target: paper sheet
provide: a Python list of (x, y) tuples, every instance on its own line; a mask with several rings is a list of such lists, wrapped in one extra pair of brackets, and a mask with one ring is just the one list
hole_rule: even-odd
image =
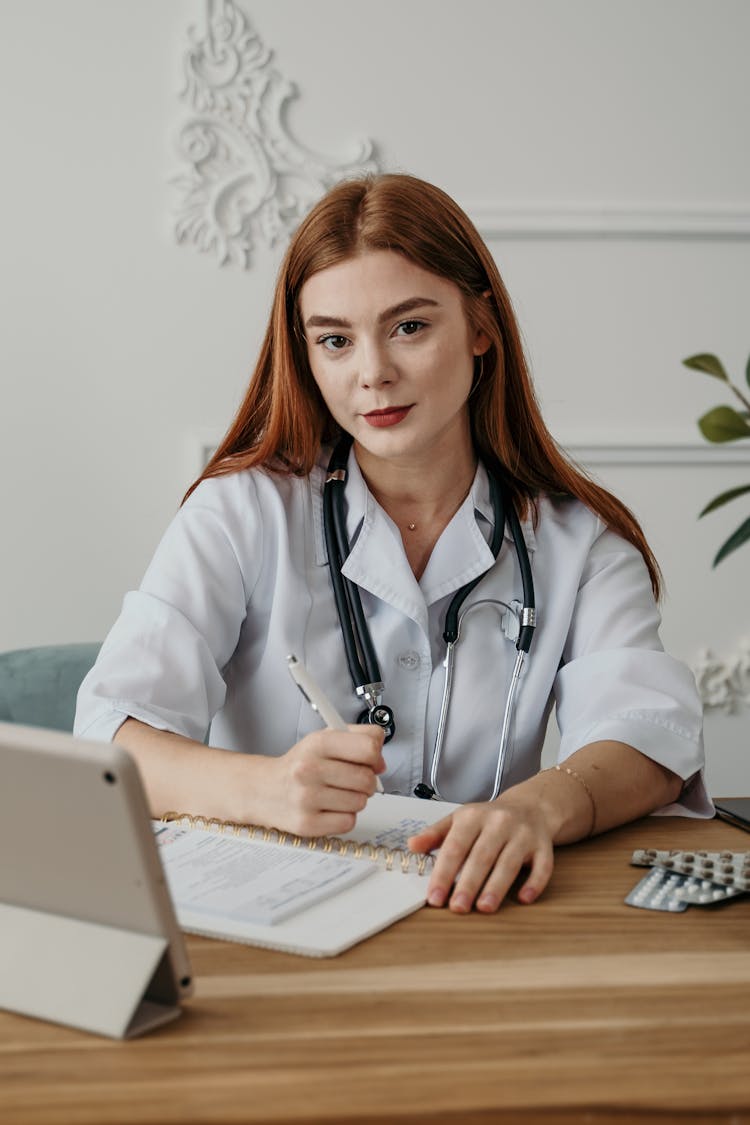
[(271, 926), (374, 874), (373, 865), (319, 852), (311, 852), (273, 846), (260, 842), (188, 830), (175, 826), (168, 826), (157, 833), (157, 842), (169, 855), (165, 864), (168, 886), (173, 899), (178, 906), (218, 919), (228, 919)]

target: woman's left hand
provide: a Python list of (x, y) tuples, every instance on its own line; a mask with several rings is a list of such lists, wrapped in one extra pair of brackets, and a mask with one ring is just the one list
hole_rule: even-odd
[(465, 805), (408, 840), (408, 846), (412, 851), (425, 852), (440, 848), (428, 885), (427, 902), (433, 906), (444, 906), (447, 902), (452, 912), (467, 913), (475, 904), (478, 911), (489, 913), (496, 911), (522, 868), (529, 865), (530, 871), (519, 891), (518, 898), (523, 903), (532, 903), (546, 887), (553, 871), (553, 848), (551, 832), (541, 811), (525, 800), (504, 795), (495, 801)]

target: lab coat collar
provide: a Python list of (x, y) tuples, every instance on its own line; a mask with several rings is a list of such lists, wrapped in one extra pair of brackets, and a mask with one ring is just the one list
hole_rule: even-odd
[[(483, 465), (479, 464), (469, 494), (438, 541), (421, 580), (417, 581), (408, 563), (398, 528), (369, 492), (352, 449), (348, 458), (346, 493), (346, 524), (351, 550), (342, 568), (342, 573), (360, 587), (404, 613), (427, 631), (427, 607), (487, 571), (494, 561), (488, 542), (493, 530), (493, 514), (487, 473)], [(322, 493), (330, 451), (323, 449), (321, 460), (311, 476), (317, 562), (323, 566), (327, 561), (322, 514)], [(531, 519), (521, 524), (528, 551), (536, 546)], [(506, 525), (504, 535), (512, 547), (512, 537)]]
[(399, 529), (370, 493), (352, 450), (349, 455), (346, 491), (347, 519), (347, 533), (351, 548), (342, 568), (342, 574), (357, 585), (411, 618), (427, 632), (427, 605), (406, 557)]
[[(347, 511), (347, 534), (352, 545), (359, 531), (364, 517), (366, 502), (369, 493), (352, 448), (349, 454), (347, 469), (348, 475), (346, 489)], [(488, 473), (482, 462), (479, 461), (470, 493), (476, 514), (483, 519), (488, 530), (487, 539), (491, 538), (494, 527), (494, 514), (490, 493)], [(331, 451), (329, 447), (323, 448), (316, 473), (320, 486), (316, 489), (318, 502), (316, 506), (319, 517), (316, 521), (316, 530), (320, 530), (318, 557), (317, 561), (321, 564), (327, 563), (322, 522), (322, 491)], [(520, 522), (527, 549), (530, 553), (537, 548), (533, 522), (530, 515)], [(504, 536), (512, 545), (512, 535), (506, 521)]]

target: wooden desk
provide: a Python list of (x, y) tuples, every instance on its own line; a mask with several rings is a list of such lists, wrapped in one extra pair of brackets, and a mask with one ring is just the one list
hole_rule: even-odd
[(256, 1122), (359, 1125), (398, 1121), (423, 1125), (531, 1122), (750, 1122), (750, 896), (715, 908), (667, 914), (629, 908), (621, 901), (644, 871), (628, 865), (633, 848), (644, 846), (744, 850), (750, 846), (749, 835), (722, 823), (654, 818), (559, 851), (553, 885), (536, 905), (506, 904), (498, 915), (457, 917), (428, 908), (335, 959), (319, 961), (195, 938), (188, 941), (198, 984), (195, 997), (177, 1023), (133, 1042), (116, 1042), (0, 1012), (0, 1122), (54, 1125), (129, 1123)]

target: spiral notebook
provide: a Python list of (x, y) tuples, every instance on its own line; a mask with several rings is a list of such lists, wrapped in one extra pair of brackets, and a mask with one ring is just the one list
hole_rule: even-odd
[(308, 956), (335, 956), (420, 908), (425, 903), (428, 876), (435, 857), (408, 852), (406, 838), (451, 812), (456, 804), (376, 793), (358, 816), (354, 831), (340, 837), (302, 838), (274, 830), (170, 812), (153, 827), (180, 927), (188, 932)]

